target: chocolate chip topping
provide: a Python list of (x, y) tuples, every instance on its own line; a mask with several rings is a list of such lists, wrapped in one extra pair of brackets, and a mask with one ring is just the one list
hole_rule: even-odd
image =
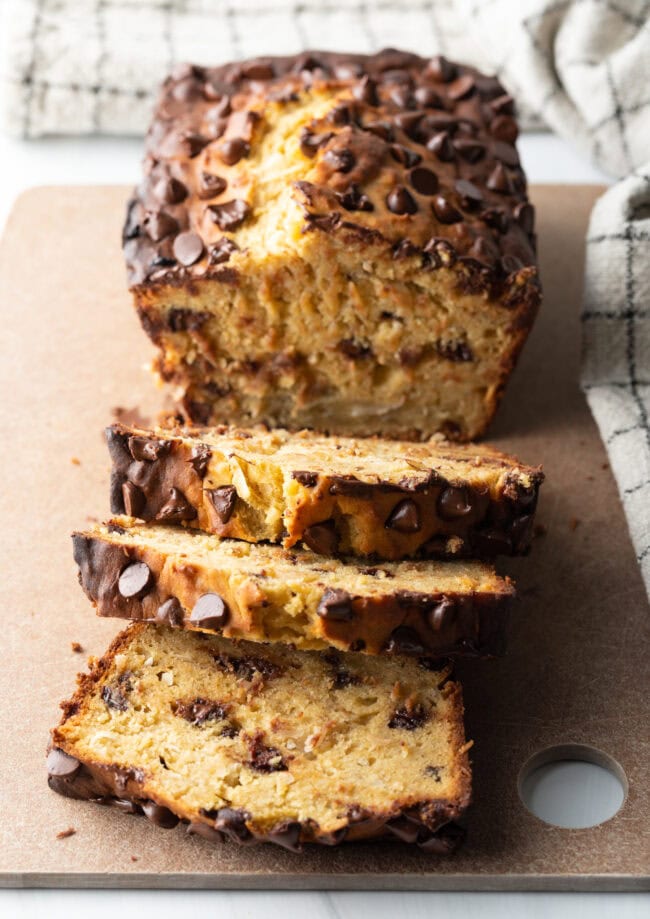
[(211, 630), (220, 629), (229, 621), (229, 610), (223, 599), (217, 593), (206, 593), (200, 597), (194, 606), (190, 618), (190, 622), (192, 625)]
[(329, 621), (340, 622), (350, 621), (354, 616), (351, 595), (346, 590), (329, 588), (325, 590), (317, 608), (317, 614), (322, 618)]
[(213, 245), (209, 249), (209, 261), (211, 265), (221, 264), (228, 261), (233, 253), (240, 250), (235, 242), (226, 237), (222, 237)]
[(401, 655), (420, 655), (425, 653), (425, 648), (423, 643), (416, 631), (406, 626), (400, 626), (392, 632), (386, 646), (386, 653)]
[(119, 577), (118, 584), (119, 593), (126, 599), (141, 598), (147, 591), (151, 584), (153, 579), (151, 571), (147, 565), (143, 562), (134, 562), (124, 569)]
[(400, 501), (395, 507), (387, 519), (385, 525), (387, 528), (395, 530), (401, 533), (416, 533), (420, 531), (421, 527), (420, 514), (417, 504), (411, 499), (407, 498)]
[(434, 80), (439, 82), (446, 83), (450, 82), (455, 77), (457, 70), (456, 65), (450, 62), (440, 54), (432, 58), (427, 65), (425, 73)]
[(291, 472), (291, 477), (296, 480), (305, 487), (311, 488), (315, 487), (318, 481), (318, 473), (307, 471), (299, 471), (301, 470)]
[(398, 215), (413, 214), (418, 210), (416, 202), (408, 190), (403, 185), (396, 185), (389, 193), (386, 199), (386, 203), (389, 210)]
[(153, 187), (153, 193), (160, 201), (170, 204), (178, 204), (185, 200), (188, 194), (186, 186), (175, 177), (166, 176), (157, 181)]
[(442, 597), (440, 601), (433, 606), (426, 614), (427, 621), (430, 627), (434, 632), (438, 632), (448, 625), (450, 621), (454, 618), (456, 608), (455, 603), (446, 597)]
[(128, 516), (135, 517), (139, 517), (146, 505), (146, 498), (142, 490), (131, 482), (125, 481), (121, 487), (124, 507), (124, 511)]
[(223, 141), (217, 148), (217, 154), (224, 163), (230, 166), (234, 165), (238, 162), (250, 152), (250, 144), (241, 137), (236, 137)]
[(81, 764), (76, 758), (69, 755), (62, 750), (57, 748), (53, 748), (48, 752), (46, 763), (49, 777), (64, 778), (71, 778), (76, 775), (79, 771)]
[(326, 151), (324, 157), (324, 161), (335, 171), (343, 173), (347, 173), (351, 171), (355, 164), (355, 157), (351, 150), (346, 148), (336, 148)]
[(222, 177), (218, 175), (202, 171), (200, 175), (199, 184), (199, 196), (203, 198), (215, 197), (223, 193), (227, 186), (227, 181)]
[(427, 143), (427, 149), (431, 151), (440, 161), (445, 162), (452, 161), (455, 157), (455, 151), (451, 141), (448, 131), (441, 131), (431, 137)]
[(435, 173), (425, 167), (415, 167), (409, 174), (409, 180), (412, 187), (420, 194), (429, 196), (434, 194), (438, 191), (439, 185), (438, 179)]
[(197, 515), (197, 510), (186, 498), (182, 491), (176, 487), (172, 487), (168, 498), (159, 511), (155, 519), (167, 523), (187, 521), (194, 519)]
[(207, 471), (208, 464), (211, 457), (211, 451), (207, 444), (198, 443), (194, 445), (191, 450), (190, 457), (190, 463), (197, 474), (203, 479)]
[(164, 602), (159, 607), (154, 620), (159, 623), (163, 623), (174, 628), (182, 627), (184, 620), (184, 612), (179, 600), (175, 597), (171, 597)]
[(220, 523), (224, 525), (230, 520), (236, 504), (237, 498), (237, 492), (235, 486), (229, 485), (218, 487), (214, 489), (206, 489), (205, 493), (209, 499), (214, 509)]
[(444, 224), (451, 224), (462, 220), (462, 214), (442, 195), (437, 195), (432, 204), (433, 211), (438, 220)]
[(222, 231), (233, 231), (243, 223), (250, 213), (250, 207), (248, 203), (241, 199), (233, 199), (232, 201), (217, 205), (210, 205), (208, 208), (214, 221)]
[(138, 461), (153, 462), (166, 455), (170, 451), (170, 446), (169, 442), (134, 435), (128, 438), (128, 448), (133, 458)]
[(473, 509), (468, 489), (464, 486), (458, 487), (449, 486), (440, 493), (437, 503), (437, 509), (438, 513), (443, 520), (454, 520), (468, 515)]
[(335, 520), (327, 520), (319, 523), (313, 524), (305, 529), (302, 538), (303, 542), (313, 551), (322, 555), (335, 555), (338, 549), (338, 537)]

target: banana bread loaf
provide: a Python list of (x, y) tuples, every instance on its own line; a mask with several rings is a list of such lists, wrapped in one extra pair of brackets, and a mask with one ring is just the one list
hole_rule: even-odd
[(535, 316), (540, 296), (535, 259), (534, 217), (515, 145), (517, 133), (512, 101), (496, 79), (444, 60), (388, 50), (369, 56), (309, 52), (294, 58), (265, 58), (214, 68), (182, 66), (164, 83), (146, 145), (145, 176), (129, 206), (123, 239), (129, 282), (143, 327), (158, 347), (157, 371), (182, 399), (187, 417), (201, 424), (229, 422), (315, 429), (349, 436), (379, 434), (413, 440), (441, 430), (453, 439), (468, 440), (484, 432)]
[(425, 444), (367, 439), (329, 438), (303, 431), (293, 435), (286, 431), (232, 428), (149, 430), (116, 424), (106, 430), (112, 460), (111, 511), (150, 520), (179, 523), (223, 536), (254, 542), (280, 542), (288, 549), (300, 542), (319, 554), (369, 556), (392, 560), (413, 556), (487, 556), (525, 553), (530, 543), (541, 472), (487, 446), (467, 446), (432, 440)]
[(508, 613), (514, 589), (508, 579), (500, 579), (488, 565), (473, 561), (403, 561), (367, 566), (272, 545), (247, 543), (171, 527), (141, 524), (129, 518), (117, 518), (112, 524), (74, 535), (74, 556), (79, 568), (80, 583), (100, 615), (159, 622), (181, 628), (218, 632), (230, 638), (243, 638), (260, 642), (285, 642), (302, 649), (324, 649), (331, 647), (374, 654), (491, 655), (503, 653)]
[(462, 835), (452, 823), (469, 804), (471, 779), (464, 733), (461, 687), (450, 680), (450, 668), (429, 670), (429, 663), (399, 658), (383, 662), (361, 655), (301, 653), (282, 647), (234, 643), (219, 637), (173, 631), (163, 626), (136, 624), (117, 637), (103, 659), (79, 679), (78, 692), (63, 708), (63, 720), (53, 732), (48, 764), (50, 788), (66, 796), (115, 805), (122, 812), (144, 814), (158, 826), (170, 828), (183, 821), (191, 832), (215, 842), (227, 840), (240, 844), (270, 841), (295, 851), (305, 842), (326, 844), (384, 836), (418, 844), (428, 852), (448, 852)]

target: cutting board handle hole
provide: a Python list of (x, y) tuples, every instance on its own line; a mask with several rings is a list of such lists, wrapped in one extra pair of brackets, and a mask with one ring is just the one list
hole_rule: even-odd
[(520, 798), (529, 811), (544, 822), (557, 827), (577, 829), (592, 827), (610, 820), (622, 807), (628, 792), (628, 782), (621, 765), (609, 755), (591, 746), (580, 744), (564, 744), (547, 748), (536, 753), (524, 764), (519, 775), (518, 786)]

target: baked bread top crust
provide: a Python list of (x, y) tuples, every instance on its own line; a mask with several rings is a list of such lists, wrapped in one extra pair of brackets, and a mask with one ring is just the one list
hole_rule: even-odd
[(236, 284), (238, 262), (247, 251), (271, 252), (285, 245), (300, 246), (300, 239), (313, 232), (325, 232), (387, 260), (415, 259), (421, 267), (454, 269), (459, 287), (468, 292), (485, 292), (507, 305), (538, 301), (533, 229), (534, 215), (514, 143), (517, 133), (512, 101), (497, 79), (439, 57), (428, 60), (413, 54), (388, 49), (371, 56), (310, 52), (287, 58), (268, 57), (212, 68), (181, 66), (164, 83), (146, 145), (145, 176), (130, 206), (123, 237), (130, 284), (135, 289), (188, 284), (204, 276)]

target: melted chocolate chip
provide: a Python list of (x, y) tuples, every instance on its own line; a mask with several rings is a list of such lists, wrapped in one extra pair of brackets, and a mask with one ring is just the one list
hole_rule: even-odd
[(374, 206), (368, 197), (362, 193), (359, 187), (356, 183), (352, 183), (347, 190), (336, 194), (337, 199), (344, 208), (349, 211), (370, 211), (374, 210)]
[(229, 616), (229, 610), (223, 599), (217, 593), (206, 593), (200, 597), (194, 606), (190, 618), (190, 623), (195, 626), (202, 628), (213, 630), (222, 628), (228, 622)]
[(125, 515), (133, 517), (139, 517), (143, 510), (146, 504), (146, 498), (142, 490), (131, 482), (128, 481), (123, 483), (121, 488)]
[(426, 616), (427, 621), (430, 627), (434, 632), (438, 632), (448, 625), (454, 617), (456, 608), (454, 603), (446, 597), (442, 597), (432, 608), (427, 611)]
[(443, 195), (438, 195), (434, 200), (432, 204), (433, 211), (438, 220), (444, 224), (450, 224), (458, 222), (462, 219), (462, 215)]
[(322, 618), (329, 621), (338, 622), (344, 622), (352, 620), (354, 616), (351, 595), (346, 590), (329, 588), (325, 590), (317, 608), (317, 614)]
[(173, 248), (174, 256), (180, 264), (187, 266), (192, 265), (200, 259), (203, 254), (203, 241), (197, 233), (186, 232), (188, 233), (179, 233), (174, 242)]
[(362, 77), (360, 81), (353, 86), (352, 91), (353, 98), (358, 101), (373, 106), (378, 105), (379, 101), (376, 82), (366, 74)]
[(205, 444), (200, 443), (193, 446), (190, 455), (190, 459), (189, 461), (196, 473), (202, 478), (205, 476), (208, 464), (211, 457), (211, 449)]
[(119, 577), (118, 586), (119, 593), (126, 599), (141, 598), (147, 591), (151, 585), (153, 579), (151, 571), (147, 565), (143, 562), (134, 562), (124, 569)]
[(159, 241), (165, 237), (177, 232), (179, 227), (178, 223), (174, 218), (162, 211), (151, 212), (145, 219), (144, 225), (149, 236), (153, 241)]
[(155, 519), (165, 522), (179, 522), (193, 520), (197, 515), (197, 510), (187, 499), (181, 490), (172, 486), (169, 496), (167, 500), (160, 509)]
[(235, 242), (226, 237), (223, 237), (209, 248), (209, 261), (211, 265), (220, 264), (228, 261), (233, 253), (240, 249)]
[(237, 678), (250, 683), (258, 673), (266, 681), (280, 676), (283, 671), (278, 665), (267, 659), (248, 656), (239, 658), (222, 653), (213, 657), (215, 663), (220, 670), (234, 674)]
[(215, 205), (210, 205), (208, 209), (214, 221), (222, 231), (232, 231), (241, 225), (249, 215), (251, 211), (250, 205), (242, 199), (234, 199), (226, 203)]
[(318, 481), (318, 473), (307, 471), (292, 471), (291, 477), (296, 480), (305, 487), (311, 488), (315, 487)]
[(262, 732), (258, 732), (249, 742), (249, 757), (248, 764), (254, 771), (262, 773), (268, 773), (280, 771), (287, 771), (287, 766), (281, 753), (276, 747), (268, 746), (264, 743)]
[(321, 555), (332, 555), (336, 554), (338, 547), (338, 536), (335, 521), (331, 519), (310, 526), (305, 529), (302, 536), (302, 541), (306, 545), (314, 552)]
[(470, 494), (467, 488), (463, 486), (457, 487), (449, 486), (440, 493), (437, 503), (437, 509), (438, 513), (443, 520), (455, 520), (468, 515), (473, 509), (473, 505), (470, 498)]
[(218, 175), (202, 171), (199, 178), (199, 197), (206, 198), (215, 197), (223, 193), (227, 186), (227, 181), (222, 177)]
[(303, 154), (309, 158), (313, 158), (319, 149), (327, 143), (334, 135), (330, 132), (318, 134), (314, 133), (305, 126), (300, 133), (300, 148)]
[(396, 709), (388, 721), (388, 727), (392, 729), (400, 729), (412, 731), (420, 727), (427, 722), (429, 718), (429, 714), (421, 703), (417, 703), (409, 708), (403, 707)]
[(413, 214), (417, 212), (418, 208), (416, 202), (408, 190), (403, 185), (397, 185), (391, 190), (387, 196), (386, 201), (387, 206), (390, 211), (398, 215)]
[(353, 168), (355, 164), (355, 157), (351, 150), (344, 148), (338, 149), (331, 149), (325, 152), (323, 159), (335, 171), (345, 173), (350, 172)]
[(192, 700), (185, 700), (179, 699), (172, 703), (172, 710), (175, 715), (182, 718), (187, 721), (196, 726), (200, 726), (204, 724), (208, 721), (221, 721), (225, 719), (229, 708), (227, 704), (198, 697)]
[(235, 486), (227, 485), (212, 489), (206, 489), (205, 493), (209, 499), (214, 509), (220, 523), (224, 525), (230, 520), (236, 504), (237, 498), (237, 492)]
[(223, 141), (217, 148), (217, 154), (224, 163), (230, 166), (234, 165), (250, 153), (250, 144), (240, 136)]
[(250, 841), (252, 839), (252, 835), (246, 824), (246, 819), (250, 816), (244, 811), (227, 808), (221, 808), (214, 815), (214, 828), (219, 832), (225, 835), (234, 842), (243, 843)]
[(154, 620), (159, 623), (163, 623), (171, 627), (176, 628), (181, 627), (184, 622), (184, 612), (179, 600), (175, 597), (171, 597), (163, 603), (159, 607)]
[(152, 801), (149, 801), (140, 805), (145, 816), (155, 825), (161, 828), (172, 829), (179, 823), (179, 817), (166, 807), (159, 805)]
[(165, 456), (169, 453), (171, 446), (169, 442), (152, 439), (134, 435), (129, 437), (127, 442), (129, 451), (135, 461), (153, 462)]
[(400, 626), (391, 633), (385, 649), (387, 654), (422, 655), (425, 651), (424, 646), (419, 636), (415, 630), (405, 626)]
[(421, 528), (420, 514), (417, 504), (411, 499), (407, 498), (400, 501), (390, 514), (385, 524), (386, 528), (396, 530), (397, 532), (410, 534), (419, 532)]
[(435, 173), (425, 167), (415, 167), (409, 174), (409, 180), (412, 187), (419, 193), (423, 195), (430, 196), (434, 194), (438, 191), (439, 184), (438, 179)]

